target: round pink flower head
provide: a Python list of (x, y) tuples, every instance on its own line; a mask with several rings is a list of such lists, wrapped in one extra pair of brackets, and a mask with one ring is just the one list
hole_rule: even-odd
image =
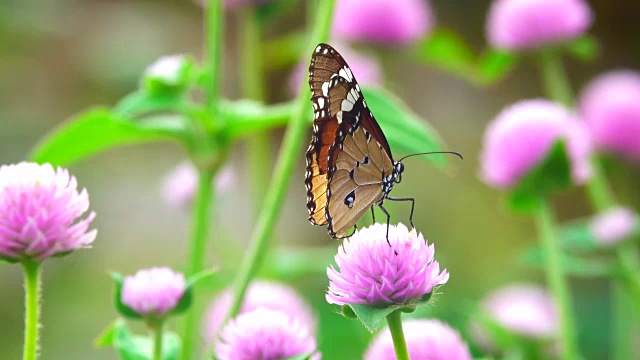
[(319, 359), (320, 355), (317, 351), (316, 341), (310, 330), (296, 318), (289, 317), (286, 313), (261, 307), (253, 311), (241, 314), (226, 325), (223, 329), (215, 346), (216, 360), (245, 360), (249, 359), (278, 360), (305, 354), (313, 354), (312, 359)]
[[(281, 311), (291, 317), (296, 319), (305, 327), (313, 332), (315, 329), (316, 321), (310, 307), (298, 293), (293, 288), (281, 283), (266, 281), (254, 281), (248, 288), (242, 305), (240, 310), (240, 314), (250, 312), (262, 307), (273, 310)], [(232, 290), (225, 290), (210, 305), (206, 315), (205, 332), (205, 338), (209, 340), (214, 338), (228, 313), (230, 309), (232, 297)]]
[(524, 50), (571, 39), (586, 33), (593, 21), (593, 14), (587, 2), (583, 0), (495, 0), (490, 7), (486, 27), (486, 35), (489, 43), (494, 47), (506, 50)]
[(22, 162), (17, 164), (0, 166), (0, 258), (12, 262), (27, 260), (41, 261), (47, 258), (68, 253), (76, 249), (88, 247), (96, 238), (96, 230), (87, 231), (95, 215), (92, 211), (85, 219), (80, 218), (89, 210), (89, 200), (86, 188), (79, 191), (76, 178), (65, 169), (59, 168), (55, 169), (49, 164), (40, 165), (35, 163)]
[(358, 231), (341, 245), (335, 258), (338, 270), (331, 266), (326, 270), (330, 282), (326, 297), (329, 303), (338, 305), (359, 304), (382, 306), (410, 304), (418, 301), (425, 295), (431, 293), (435, 286), (448, 282), (449, 275), (446, 270), (441, 271), (438, 262), (434, 260), (434, 245), (428, 245), (422, 234), (414, 230), (409, 231), (403, 224), (389, 227), (389, 245), (386, 238), (387, 225), (377, 223)]
[(587, 86), (580, 98), (580, 110), (587, 123), (595, 145), (602, 150), (618, 154), (640, 162), (640, 100), (640, 72), (628, 70), (619, 70), (600, 75)]
[[(365, 53), (358, 52), (347, 46), (341, 43), (331, 45), (341, 54), (352, 70), (355, 78), (361, 86), (371, 86), (376, 87), (382, 85), (382, 68), (377, 59)], [(297, 65), (293, 71), (289, 79), (289, 87), (291, 94), (295, 94), (299, 91), (302, 77), (308, 77), (308, 64), (306, 61)], [(305, 86), (305, 91), (309, 88)]]
[(183, 296), (186, 289), (185, 279), (183, 274), (175, 272), (169, 268), (165, 267), (153, 267), (155, 268), (139, 270), (135, 275), (125, 277), (121, 295), (121, 301), (139, 314), (145, 316), (160, 317), (173, 310)]
[(337, 0), (332, 24), (332, 35), (340, 40), (369, 42), (387, 44), (407, 44), (418, 40), (426, 36), (433, 26), (434, 21), (431, 9), (426, 0)]
[(505, 329), (515, 334), (530, 338), (548, 338), (552, 337), (557, 333), (559, 324), (558, 315), (552, 297), (545, 289), (535, 285), (521, 284), (515, 284), (498, 289), (490, 294), (482, 304), (492, 318)]
[[(472, 356), (466, 343), (464, 342), (459, 333), (448, 325), (437, 320), (429, 319), (414, 319), (404, 321), (402, 325), (410, 358), (417, 360), (471, 360)], [(389, 329), (385, 328), (374, 339), (369, 346), (364, 356), (364, 360), (396, 360), (393, 342)]]
[(588, 133), (585, 127), (570, 110), (563, 106), (546, 100), (524, 100), (505, 108), (492, 122), (488, 127), (484, 135), (484, 147), (481, 154), (481, 176), (486, 183), (497, 188), (510, 188), (516, 185), (519, 180), (544, 161), (555, 142), (564, 139), (571, 165), (572, 177), (575, 183), (584, 183), (590, 175), (591, 171), (589, 160), (591, 147)]
[(588, 225), (594, 238), (597, 243), (604, 246), (616, 244), (628, 238), (639, 229), (640, 223), (638, 216), (632, 209), (621, 207), (616, 207), (607, 210), (593, 217)]
[[(162, 186), (162, 193), (163, 197), (168, 204), (174, 207), (186, 209), (190, 208), (198, 185), (198, 173), (194, 166), (189, 162), (183, 162), (179, 164), (170, 172), (165, 177)], [(215, 191), (221, 193), (230, 189), (235, 180), (235, 174), (233, 170), (229, 165), (221, 169), (216, 175), (214, 180), (215, 184)]]

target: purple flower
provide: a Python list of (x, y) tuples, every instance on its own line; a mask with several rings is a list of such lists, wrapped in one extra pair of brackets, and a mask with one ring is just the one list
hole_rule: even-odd
[(431, 293), (435, 286), (448, 282), (449, 275), (446, 270), (441, 271), (438, 262), (434, 260), (434, 245), (428, 245), (422, 234), (416, 233), (415, 229), (410, 231), (402, 224), (389, 227), (389, 245), (386, 238), (387, 224), (376, 224), (358, 231), (341, 245), (335, 258), (339, 271), (332, 266), (326, 270), (330, 282), (326, 297), (329, 303), (341, 305), (349, 304), (386, 305), (395, 305), (410, 304), (419, 300), (425, 295)]
[(405, 44), (413, 42), (426, 36), (433, 26), (434, 22), (431, 9), (427, 1), (423, 0), (337, 0), (334, 13), (332, 32), (333, 36), (341, 40), (370, 42), (388, 44)]
[[(309, 306), (294, 289), (284, 284), (267, 281), (254, 281), (248, 288), (239, 314), (250, 312), (262, 307), (272, 310), (280, 311), (297, 320), (308, 329), (313, 332), (315, 328), (316, 321)], [(218, 331), (229, 311), (231, 306), (232, 294), (231, 290), (226, 290), (217, 297), (210, 305), (206, 316), (205, 331), (205, 335), (206, 339), (213, 339)]]
[(79, 248), (87, 248), (96, 238), (96, 230), (87, 231), (96, 214), (92, 211), (85, 219), (80, 218), (89, 210), (89, 199), (86, 189), (78, 190), (77, 180), (65, 169), (59, 168), (55, 169), (49, 164), (40, 165), (35, 163), (22, 162), (14, 165), (4, 165), (0, 167), (0, 258), (11, 262), (29, 259), (39, 261), (57, 255), (63, 255)]
[(580, 109), (589, 127), (595, 146), (603, 150), (615, 153), (639, 161), (640, 157), (640, 121), (640, 72), (628, 70), (617, 70), (600, 75), (587, 86), (580, 98)]
[(305, 354), (314, 354), (313, 359), (319, 359), (320, 355), (317, 352), (316, 342), (312, 333), (299, 319), (293, 318), (282, 312), (261, 307), (253, 311), (241, 314), (224, 327), (219, 338), (216, 342), (215, 348), (216, 358), (220, 360), (245, 360), (249, 359), (278, 360)]
[[(193, 165), (189, 162), (182, 162), (175, 167), (172, 171), (165, 176), (162, 187), (162, 194), (166, 202), (170, 205), (174, 207), (186, 209), (190, 208), (198, 185), (198, 176), (197, 171)], [(221, 169), (216, 175), (214, 180), (216, 192), (221, 193), (230, 189), (235, 180), (235, 174), (232, 168), (228, 166)]]
[(546, 100), (524, 100), (505, 108), (493, 121), (488, 127), (484, 136), (484, 146), (481, 156), (481, 176), (486, 183), (497, 188), (510, 188), (516, 185), (520, 179), (526, 175), (545, 159), (554, 143), (559, 140), (565, 140), (572, 169), (572, 176), (575, 183), (584, 183), (590, 175), (591, 171), (589, 160), (591, 147), (587, 130), (571, 111), (563, 106)]
[(181, 273), (177, 273), (166, 267), (155, 267), (155, 268), (140, 270), (134, 275), (125, 277), (122, 289), (121, 299), (122, 303), (126, 305), (141, 315), (146, 316), (155, 316), (160, 317), (173, 310), (181, 299), (186, 289), (185, 278)]
[(553, 336), (557, 333), (559, 324), (558, 314), (551, 296), (545, 289), (535, 285), (520, 284), (516, 284), (501, 288), (493, 292), (484, 300), (483, 305), (491, 317), (506, 330), (519, 335), (530, 338), (548, 338)]
[(595, 240), (598, 244), (606, 246), (616, 244), (628, 238), (637, 230), (640, 223), (637, 215), (632, 209), (620, 207), (616, 207), (607, 210), (593, 217), (589, 223), (590, 230)]
[(520, 50), (529, 49), (578, 37), (586, 32), (593, 22), (593, 14), (587, 2), (583, 0), (497, 0), (492, 3), (489, 12), (486, 27), (486, 35), (489, 43), (494, 47), (507, 50)]
[[(382, 68), (377, 59), (365, 53), (358, 52), (347, 46), (341, 43), (335, 44), (332, 45), (343, 57), (349, 65), (353, 72), (354, 76), (360, 85), (365, 86), (380, 86), (382, 83)], [(306, 61), (297, 65), (289, 78), (289, 86), (291, 94), (295, 94), (299, 91), (302, 77), (308, 77), (308, 63)]]
[[(437, 320), (429, 319), (417, 319), (404, 321), (402, 325), (410, 358), (418, 360), (471, 360), (472, 357), (467, 345), (462, 339), (459, 333), (448, 325)], [(393, 343), (389, 329), (386, 328), (377, 335), (369, 346), (364, 356), (364, 360), (393, 360), (397, 359), (395, 353)]]

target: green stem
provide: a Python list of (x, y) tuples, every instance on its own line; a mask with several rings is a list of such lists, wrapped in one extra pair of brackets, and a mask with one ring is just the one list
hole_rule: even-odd
[[(192, 236), (186, 273), (187, 277), (204, 270), (204, 265), (207, 241), (210, 236), (210, 229), (209, 222), (211, 218), (211, 213), (213, 198), (213, 178), (219, 167), (219, 163), (212, 168), (198, 168), (199, 176), (198, 189), (195, 200), (192, 216)], [(182, 360), (189, 360), (192, 358), (194, 345), (200, 317), (200, 313), (194, 303), (191, 310), (186, 315), (184, 333), (183, 335)]]
[(41, 270), (40, 263), (27, 260), (22, 263), (25, 285), (25, 324), (24, 343), (23, 360), (35, 360), (38, 354), (39, 326), (40, 299), (41, 277)]
[(393, 342), (396, 356), (397, 360), (410, 360), (407, 347), (402, 326), (401, 311), (397, 310), (386, 316)]
[[(241, 46), (242, 52), (239, 57), (241, 62), (240, 83), (244, 97), (262, 102), (266, 100), (263, 67), (263, 59), (260, 24), (255, 6), (244, 6), (240, 14), (242, 26), (241, 37)], [(250, 179), (252, 179), (252, 197), (256, 209), (260, 208), (263, 199), (267, 191), (267, 184), (264, 180), (270, 176), (270, 149), (269, 132), (261, 131), (252, 135), (247, 142), (247, 151)]]
[(210, 72), (209, 81), (207, 88), (207, 103), (210, 115), (215, 118), (218, 110), (218, 106), (221, 68), (221, 50), (223, 42), (223, 21), (222, 0), (209, 0), (205, 10), (206, 17), (205, 21), (206, 25), (206, 50), (209, 72)]
[(561, 331), (562, 360), (573, 360), (578, 358), (575, 329), (572, 311), (572, 303), (566, 279), (561, 264), (561, 251), (552, 207), (542, 198), (539, 205), (536, 209), (536, 221), (540, 240), (545, 253), (545, 257), (547, 262), (546, 273), (547, 281), (556, 303), (558, 309)]
[(557, 54), (557, 49), (548, 48), (550, 49), (543, 49), (539, 54), (538, 63), (543, 79), (543, 84), (546, 94), (554, 101), (559, 102), (568, 106), (572, 106), (573, 102), (573, 96), (569, 81), (563, 66), (561, 57)]
[(163, 336), (163, 332), (164, 328), (163, 323), (161, 320), (160, 323), (153, 327), (154, 336), (153, 353), (153, 360), (162, 360)]
[[(631, 306), (622, 286), (615, 283), (612, 294), (613, 312), (613, 331), (611, 337), (614, 344), (612, 348), (612, 358), (620, 360), (631, 358), (632, 342), (627, 335), (633, 327), (634, 317), (640, 316), (640, 306), (636, 305), (636, 313), (630, 315), (629, 310)], [(563, 103), (569, 106), (573, 106), (574, 101), (569, 80), (563, 67), (560, 55), (552, 49), (545, 49), (540, 55), (538, 63), (542, 74), (546, 93), (552, 100)], [(594, 158), (592, 162), (593, 173), (589, 181), (586, 185), (586, 192), (594, 210), (600, 212), (605, 210), (615, 205), (615, 198), (604, 173), (599, 159)], [(616, 249), (616, 260), (619, 267), (623, 270), (622, 274), (640, 274), (640, 258), (637, 252), (637, 247), (633, 244), (626, 244)], [(626, 279), (627, 283), (638, 283), (638, 281)], [(640, 304), (640, 299), (635, 298), (635, 304)], [(637, 279), (638, 275), (633, 278)]]
[[(272, 178), (270, 191), (267, 193), (251, 238), (248, 250), (241, 264), (233, 284), (233, 299), (228, 318), (234, 318), (238, 313), (248, 285), (263, 262), (265, 253), (268, 248), (270, 236), (280, 214), (297, 157), (301, 152), (305, 130), (309, 121), (305, 116), (308, 105), (308, 96), (304, 79), (300, 85), (300, 90), (295, 100), (295, 107), (280, 150)], [(314, 47), (327, 39), (333, 11), (334, 0), (321, 0), (312, 37)], [(309, 46), (309, 54), (313, 47)]]

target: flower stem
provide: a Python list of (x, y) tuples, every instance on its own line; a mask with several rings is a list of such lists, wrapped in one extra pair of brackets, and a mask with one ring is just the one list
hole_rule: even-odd
[[(265, 89), (263, 67), (263, 59), (261, 39), (261, 26), (255, 6), (244, 6), (240, 13), (242, 26), (241, 37), (241, 46), (242, 52), (239, 57), (241, 62), (240, 82), (242, 92), (245, 98), (265, 102)], [(247, 162), (249, 166), (250, 179), (252, 179), (252, 197), (256, 209), (260, 208), (267, 189), (267, 184), (264, 180), (270, 177), (270, 149), (269, 132), (261, 131), (252, 135), (247, 142)]]
[[(198, 168), (199, 176), (198, 189), (195, 200), (192, 216), (192, 236), (187, 267), (186, 275), (189, 276), (204, 270), (204, 263), (206, 252), (206, 245), (209, 238), (210, 232), (209, 220), (211, 219), (211, 213), (213, 198), (213, 178), (220, 165), (210, 168)], [(186, 314), (185, 325), (183, 336), (182, 360), (190, 360), (193, 355), (193, 350), (197, 328), (200, 317), (200, 313), (197, 306), (193, 306), (191, 310)]]
[(561, 57), (558, 54), (556, 49), (549, 48), (547, 49), (542, 49), (539, 54), (538, 65), (542, 74), (545, 92), (552, 100), (568, 106), (573, 106), (573, 96), (569, 80), (563, 66)]
[(37, 359), (39, 334), (39, 319), (40, 305), (39, 301), (40, 297), (41, 279), (41, 270), (40, 263), (28, 260), (22, 262), (25, 284), (25, 326), (24, 343), (23, 360), (33, 360)]
[(558, 234), (555, 223), (553, 211), (550, 205), (542, 198), (536, 210), (536, 221), (541, 244), (545, 252), (545, 256), (547, 264), (546, 271), (547, 281), (556, 303), (558, 309), (560, 321), (561, 335), (562, 359), (567, 360), (573, 360), (578, 358), (576, 336), (571, 304), (572, 303), (567, 282), (561, 263), (561, 251), (557, 235)]
[[(306, 114), (308, 110), (308, 96), (304, 79), (300, 85), (300, 90), (295, 100), (295, 105), (292, 114), (275, 167), (271, 183), (271, 190), (267, 193), (252, 234), (248, 250), (241, 264), (233, 283), (233, 299), (228, 318), (234, 318), (238, 313), (248, 285), (262, 263), (269, 244), (270, 236), (281, 211), (283, 202), (288, 189), (288, 185), (293, 172), (295, 161), (300, 153), (304, 134), (308, 121)], [(327, 40), (333, 11), (334, 0), (322, 0), (320, 4), (313, 33), (311, 37), (314, 46), (318, 43)]]
[(410, 360), (407, 347), (403, 331), (402, 324), (401, 315), (401, 311), (397, 310), (392, 312), (388, 315), (386, 317), (389, 327), (390, 332), (392, 337), (397, 360)]
[(162, 360), (163, 340), (163, 335), (164, 327), (162, 322), (160, 322), (160, 323), (155, 326), (154, 326), (153, 330), (154, 334), (153, 355), (153, 360)]
[(209, 72), (210, 72), (208, 85), (206, 90), (207, 98), (207, 103), (210, 115), (215, 116), (218, 110), (219, 91), (220, 83), (220, 73), (221, 51), (223, 39), (223, 23), (222, 0), (209, 0), (205, 10), (206, 42), (206, 50)]

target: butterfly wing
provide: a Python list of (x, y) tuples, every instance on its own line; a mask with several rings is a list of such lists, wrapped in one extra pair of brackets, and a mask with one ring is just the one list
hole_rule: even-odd
[(316, 49), (312, 57), (310, 69), (310, 83), (314, 113), (313, 137), (307, 153), (307, 176), (306, 181), (310, 219), (313, 224), (320, 225), (327, 224), (332, 237), (344, 237), (366, 211), (383, 197), (382, 185), (383, 179), (393, 173), (393, 161), (388, 143), (367, 105), (352, 72), (340, 54), (329, 45), (321, 44)]

